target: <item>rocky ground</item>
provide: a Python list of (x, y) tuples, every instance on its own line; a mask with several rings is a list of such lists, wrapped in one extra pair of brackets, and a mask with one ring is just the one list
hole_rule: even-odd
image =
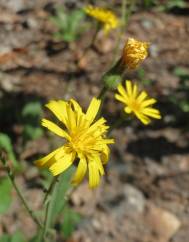
[[(189, 29), (189, 16), (169, 13), (150, 11), (139, 11), (132, 15), (120, 41), (120, 52), (126, 38), (133, 37), (151, 42), (150, 55), (143, 65), (146, 80), (151, 80), (151, 85), (146, 87), (151, 95), (158, 99), (163, 118), (160, 122), (156, 121), (151, 126), (145, 127), (135, 120), (129, 125), (124, 125), (112, 133), (116, 140), (107, 170), (107, 176), (97, 190), (93, 191), (89, 190), (86, 182), (82, 183), (71, 196), (71, 203), (75, 210), (79, 212), (83, 218), (69, 242), (95, 242), (188, 242), (189, 234), (189, 143), (188, 114), (181, 112), (180, 108), (172, 103), (169, 98), (172, 94), (176, 95), (180, 84), (180, 78), (174, 74), (175, 68), (181, 67), (189, 72), (189, 47), (188, 43)], [(95, 43), (95, 48), (89, 48), (83, 57), (83, 53), (90, 42), (92, 31), (88, 31), (78, 41), (70, 43), (60, 42), (53, 40), (54, 25), (48, 20), (55, 3), (60, 1), (37, 0), (33, 1), (16, 0), (0, 1), (0, 100), (5, 106), (7, 114), (3, 112), (0, 113), (0, 132), (8, 132), (13, 138), (15, 150), (19, 159), (32, 161), (34, 155), (45, 154), (49, 151), (48, 141), (44, 138), (29, 142), (20, 150), (20, 135), (21, 125), (14, 114), (19, 113), (24, 104), (30, 100), (39, 100), (43, 103), (50, 99), (74, 97), (86, 108), (90, 98), (98, 94), (101, 83), (100, 78), (103, 72), (106, 71), (113, 59), (113, 50), (116, 43), (116, 34), (112, 33), (108, 38), (99, 33)], [(0, 217), (0, 234), (6, 231), (12, 233), (19, 227), (29, 238), (36, 228), (26, 215), (14, 193), (15, 201), (7, 215)], [(25, 173), (18, 175), (17, 181), (25, 192), (27, 197), (31, 200), (34, 208), (39, 209), (41, 202), (41, 190), (36, 186), (27, 186), (38, 177), (38, 171), (28, 162), (23, 161), (27, 168)], [(104, 114), (110, 121), (117, 116), (120, 106), (113, 101), (113, 95), (110, 92)], [(139, 79), (138, 72), (127, 74), (127, 78)]]

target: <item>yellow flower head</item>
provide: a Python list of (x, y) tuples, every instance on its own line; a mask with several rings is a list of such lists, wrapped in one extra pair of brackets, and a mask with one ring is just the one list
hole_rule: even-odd
[(115, 94), (115, 98), (126, 105), (124, 109), (124, 110), (127, 114), (134, 113), (141, 122), (146, 125), (150, 123), (150, 118), (161, 119), (160, 111), (156, 109), (151, 107), (157, 101), (153, 98), (148, 98), (147, 92), (143, 91), (139, 94), (138, 88), (136, 84), (132, 85), (131, 81), (127, 80), (125, 83), (125, 88), (120, 84), (119, 83), (118, 90), (119, 94)]
[(103, 118), (94, 121), (100, 107), (101, 101), (95, 98), (93, 98), (86, 113), (84, 113), (78, 103), (72, 99), (67, 102), (62, 100), (56, 101), (51, 101), (45, 106), (50, 110), (51, 110), (61, 123), (64, 129), (58, 126), (54, 123), (46, 119), (42, 119), (42, 125), (57, 135), (65, 139), (64, 145), (42, 158), (36, 161), (36, 165), (39, 167), (48, 167), (54, 176), (58, 175), (70, 167), (77, 158), (79, 161), (77, 169), (73, 177), (72, 182), (74, 184), (80, 183), (84, 177), (88, 167), (89, 173), (89, 186), (92, 188), (97, 187), (100, 181), (100, 176), (104, 175), (104, 170), (103, 165), (108, 161), (109, 155), (109, 151), (108, 144), (114, 143), (113, 139), (107, 139), (105, 136), (109, 127), (105, 124), (106, 120)]
[(106, 34), (109, 33), (110, 30), (113, 29), (117, 28), (119, 24), (119, 21), (117, 17), (112, 11), (108, 10), (99, 7), (95, 7), (90, 5), (84, 8), (84, 10), (87, 14), (91, 16), (97, 20), (103, 23), (104, 25), (103, 29)]
[(122, 59), (121, 57), (122, 63), (123, 65), (127, 66), (128, 69), (135, 69), (148, 55), (148, 51), (149, 43), (145, 42), (138, 41), (132, 38), (129, 38), (126, 43), (123, 50)]

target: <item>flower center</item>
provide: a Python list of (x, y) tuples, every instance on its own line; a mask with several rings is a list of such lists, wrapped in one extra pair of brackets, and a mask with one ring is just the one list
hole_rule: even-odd
[(94, 150), (94, 148), (97, 143), (99, 135), (99, 131), (98, 129), (94, 131), (90, 131), (90, 128), (88, 127), (86, 128), (82, 127), (84, 128), (79, 128), (74, 132), (69, 136), (71, 136), (71, 140), (70, 141), (69, 146), (78, 153), (79, 152), (84, 154), (86, 153), (90, 153), (91, 150)]
[(140, 103), (135, 100), (131, 102), (130, 107), (134, 112), (139, 112), (141, 108), (141, 107)]

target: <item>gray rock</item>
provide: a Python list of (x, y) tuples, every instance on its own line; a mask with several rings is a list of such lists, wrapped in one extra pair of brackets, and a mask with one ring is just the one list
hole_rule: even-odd
[(145, 203), (145, 198), (141, 191), (134, 187), (134, 186), (128, 184), (124, 186), (124, 194), (126, 202), (125, 207), (131, 212), (138, 213), (142, 213), (144, 211)]

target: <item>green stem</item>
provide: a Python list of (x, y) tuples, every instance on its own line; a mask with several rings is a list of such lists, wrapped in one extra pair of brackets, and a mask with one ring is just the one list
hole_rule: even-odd
[(125, 115), (125, 113), (122, 113), (120, 117), (110, 126), (108, 133), (109, 134), (115, 129), (120, 127), (121, 124), (126, 123), (129, 121), (130, 121), (130, 116)]
[(121, 25), (119, 29), (119, 31), (117, 35), (116, 41), (115, 48), (113, 56), (112, 65), (115, 63), (119, 49), (120, 44), (122, 37), (122, 36), (125, 32), (125, 28), (127, 20), (126, 19), (126, 12), (127, 0), (122, 0), (121, 11)]
[(118, 118), (110, 127), (108, 133), (109, 134), (116, 128), (118, 128), (124, 121), (122, 117)]
[[(122, 24), (120, 28), (119, 29), (119, 33), (117, 34), (116, 45), (113, 56), (114, 56), (113, 59), (111, 66), (114, 66), (112, 67), (111, 67), (110, 71), (107, 72), (104, 76), (109, 72), (111, 71), (112, 73), (114, 70), (115, 68), (115, 71), (119, 64), (120, 66), (120, 62), (119, 60), (117, 64), (115, 64), (115, 61), (117, 56), (117, 52), (118, 52), (121, 39), (122, 33), (124, 32), (124, 28), (126, 24), (126, 20), (125, 18), (126, 12), (126, 8), (127, 2), (126, 0), (122, 0), (121, 13), (121, 20)], [(105, 86), (104, 85), (100, 92), (98, 96), (98, 99), (101, 99), (102, 101), (103, 102), (105, 98), (105, 95), (108, 90), (109, 89)]]
[(81, 57), (80, 56), (80, 60), (83, 59), (83, 58), (86, 54), (89, 48), (91, 48), (94, 44), (98, 34), (100, 27), (99, 23), (96, 24), (95, 32), (90, 42), (86, 48), (85, 49)]
[[(42, 242), (45, 241), (46, 235), (51, 223), (51, 206), (52, 208), (51, 203), (54, 200), (53, 197), (55, 185), (57, 184), (58, 180), (58, 176), (55, 176), (52, 181), (50, 185), (44, 198), (44, 202), (46, 205), (45, 213), (44, 224), (42, 231), (40, 235), (40, 240), (38, 241)], [(48, 199), (51, 194), (51, 197), (48, 201)]]
[(46, 192), (45, 196), (43, 200), (43, 204), (47, 204), (46, 203), (48, 197), (51, 193), (56, 183), (57, 181), (58, 183), (58, 176), (54, 176), (56, 177), (53, 177), (53, 179), (47, 191)]
[(48, 202), (46, 206), (45, 212), (44, 225), (44, 229), (42, 231), (42, 235), (41, 233), (42, 239), (42, 241), (45, 241), (46, 234), (48, 229), (48, 227), (50, 223), (49, 218), (50, 218), (49, 213), (50, 202)]
[(91, 42), (88, 47), (89, 48), (94, 45), (96, 39), (100, 29), (100, 25), (98, 22), (96, 25), (95, 32), (91, 41)]
[(16, 191), (18, 196), (22, 202), (25, 208), (32, 219), (36, 224), (39, 228), (42, 228), (43, 227), (39, 220), (38, 219), (35, 215), (33, 211), (29, 206), (26, 201), (18, 187), (15, 181), (15, 177), (14, 175), (8, 166), (4, 163), (4, 166), (7, 172), (7, 174), (12, 184)]
[(102, 100), (103, 101), (105, 97), (105, 93), (107, 92), (108, 88), (105, 86), (104, 85), (100, 92), (97, 98)]

